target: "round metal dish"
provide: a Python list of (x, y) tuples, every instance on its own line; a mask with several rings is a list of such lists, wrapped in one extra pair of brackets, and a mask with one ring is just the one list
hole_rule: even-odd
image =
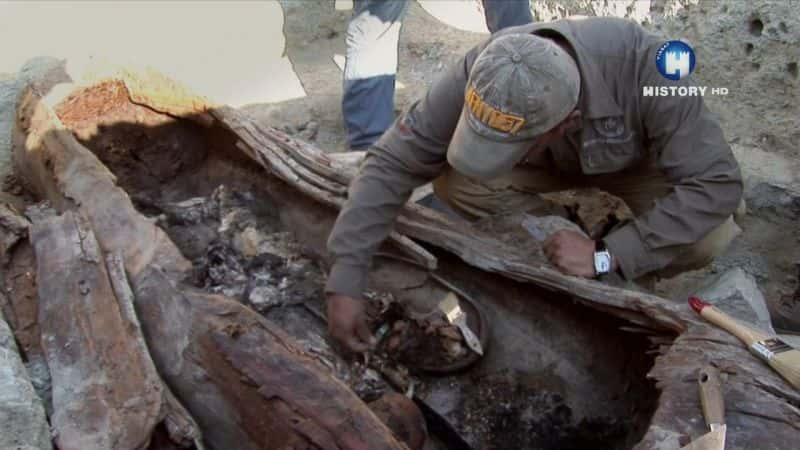
[[(430, 292), (427, 307), (429, 312), (422, 315), (423, 316), (438, 314), (443, 314), (437, 309), (438, 304), (437, 300), (449, 291), (454, 293), (458, 298), (460, 306), (467, 316), (467, 323), (469, 327), (476, 335), (480, 341), (484, 355), (487, 354), (490, 334), (488, 323), (483, 313), (473, 299), (463, 291), (439, 275), (429, 271), (414, 261), (403, 257), (381, 252), (375, 256), (385, 258), (396, 264), (407, 264), (412, 265), (417, 269), (426, 272), (424, 284), (416, 289), (425, 289)], [(464, 370), (478, 362), (483, 357), (465, 345), (468, 350), (467, 355), (453, 362), (443, 362), (441, 364), (417, 363), (405, 359), (404, 363), (409, 369), (438, 374), (446, 374)], [(402, 294), (397, 300), (404, 301)]]

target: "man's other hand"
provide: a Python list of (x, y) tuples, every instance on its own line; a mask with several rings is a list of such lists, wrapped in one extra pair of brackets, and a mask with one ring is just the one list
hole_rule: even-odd
[(574, 231), (568, 230), (562, 230), (553, 234), (543, 242), (543, 251), (548, 260), (560, 270), (566, 274), (590, 278), (595, 276), (594, 262), (595, 242)]
[(350, 351), (361, 353), (374, 346), (376, 342), (367, 325), (364, 301), (340, 294), (330, 294), (327, 298), (327, 313), (329, 332), (337, 341)]

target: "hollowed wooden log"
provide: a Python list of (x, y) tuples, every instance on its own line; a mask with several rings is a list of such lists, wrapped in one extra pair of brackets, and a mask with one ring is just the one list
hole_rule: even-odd
[[(24, 133), (25, 146), (15, 149), (16, 167), (40, 196), (51, 201), (59, 211), (75, 210), (85, 215), (104, 253), (120, 254), (135, 294), (135, 307), (152, 355), (160, 374), (200, 424), (207, 442), (213, 448), (305, 448), (311, 446), (317, 435), (308, 430), (323, 429), (332, 439), (327, 448), (358, 449), (403, 448), (370, 410), (344, 385), (329, 375), (323, 367), (297, 349), (285, 334), (251, 310), (224, 297), (199, 293), (183, 283), (190, 265), (163, 231), (136, 211), (126, 193), (115, 185), (115, 178), (96, 157), (79, 143), (34, 92), (28, 91), (19, 105), (18, 132)], [(286, 385), (281, 391), (275, 386), (261, 387), (259, 378), (226, 361), (235, 359), (234, 354), (246, 356), (261, 369), (286, 375), (273, 380)], [(249, 346), (248, 336), (264, 344), (257, 347)], [(293, 418), (302, 418), (307, 424), (300, 427)], [(316, 409), (308, 401), (320, 403)]]
[[(437, 256), (437, 270), (480, 300), (493, 325), (492, 351), (472, 372), (440, 381), (428, 380), (431, 390), (418, 396), (454, 432), (469, 440), (458, 409), (465, 404), (441, 402), (446, 383), (456, 383), (459, 392), (480, 400), (482, 382), (509, 386), (518, 397), (534, 399), (545, 410), (556, 399), (518, 388), (525, 385), (564, 396), (573, 413), (594, 419), (612, 411), (615, 417), (635, 416), (645, 429), (624, 435), (607, 447), (665, 448), (673, 448), (705, 432), (694, 379), (697, 368), (711, 361), (728, 373), (725, 385), (728, 408), (728, 443), (733, 448), (763, 448), (765, 434), (774, 448), (792, 448), (800, 427), (800, 398), (796, 391), (749, 354), (732, 337), (697, 319), (686, 305), (561, 274), (544, 261), (468, 223), (454, 223), (438, 213), (408, 204), (395, 229), (430, 246), (419, 250), (399, 235), (395, 241), (429, 269)], [(287, 357), (301, 368), (308, 364), (281, 331), (238, 304), (188, 288), (179, 282), (190, 266), (167, 236), (134, 210), (113, 176), (60, 126), (31, 125), (36, 99), (28, 99), (19, 109), (20, 124), (29, 141), (27, 147), (16, 152), (18, 168), (40, 193), (64, 209), (84, 209), (103, 248), (121, 251), (136, 294), (136, 305), (159, 370), (217, 445), (239, 438), (246, 449), (265, 445), (253, 432), (263, 426), (265, 408), (284, 418), (287, 404), (302, 404), (301, 398), (265, 403), (264, 393), (292, 393), (267, 384), (277, 367), (265, 368), (263, 354)], [(177, 152), (206, 152), (203, 158), (191, 159), (158, 187), (137, 182), (138, 178), (110, 165), (127, 191), (177, 200), (189, 192), (207, 196), (209, 185), (249, 178), (261, 185), (268, 208), (324, 261), (324, 243), (355, 167), (253, 120), (240, 111), (222, 107), (202, 112), (204, 127), (183, 124), (203, 138), (204, 148), (177, 147)], [(162, 133), (176, 124), (153, 127), (131, 121), (83, 135), (80, 124), (70, 124), (72, 131), (101, 159), (108, 156), (101, 143), (133, 131)], [(324, 417), (315, 417), (315, 427), (300, 426), (286, 432), (311, 444), (333, 434)], [(643, 352), (656, 356), (648, 375), (660, 393), (656, 399), (643, 377), (649, 363)], [(472, 443), (491, 447), (507, 442), (489, 434)], [(257, 344), (244, 359), (236, 346), (239, 341)], [(201, 395), (212, 397), (219, 417), (213, 417)], [(507, 381), (498, 374), (503, 369), (515, 373)], [(565, 435), (554, 447), (576, 441)], [(280, 421), (268, 425), (287, 431)], [(146, 96), (130, 96), (146, 104)], [(363, 427), (346, 431), (363, 434)], [(206, 428), (216, 424), (213, 437)], [(301, 394), (304, 386), (291, 386)], [(355, 400), (353, 410), (363, 407)], [(409, 270), (396, 266), (387, 270)]]

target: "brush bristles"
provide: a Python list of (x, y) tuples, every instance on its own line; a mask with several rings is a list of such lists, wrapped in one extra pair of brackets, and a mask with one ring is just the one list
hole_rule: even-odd
[(782, 352), (777, 354), (768, 361), (769, 365), (775, 370), (795, 388), (800, 389), (800, 350), (793, 349), (788, 351)]

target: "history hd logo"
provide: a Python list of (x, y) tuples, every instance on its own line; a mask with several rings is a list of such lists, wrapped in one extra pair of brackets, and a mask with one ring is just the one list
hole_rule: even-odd
[(695, 66), (695, 55), (693, 49), (687, 43), (676, 40), (671, 40), (662, 45), (656, 53), (656, 65), (661, 75), (670, 80), (679, 80), (691, 74)]

